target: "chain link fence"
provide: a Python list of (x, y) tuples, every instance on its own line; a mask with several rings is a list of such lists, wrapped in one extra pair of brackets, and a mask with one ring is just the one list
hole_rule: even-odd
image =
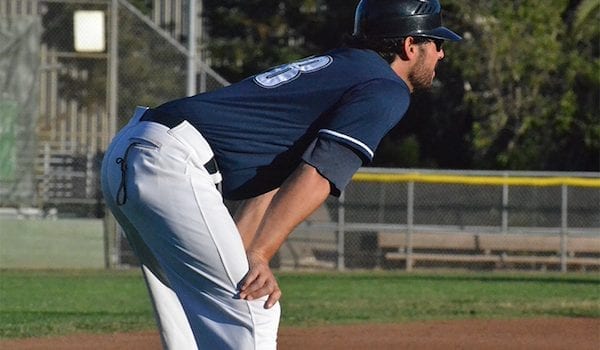
[(331, 199), (292, 234), (281, 251), (277, 262), (280, 267), (305, 267), (339, 269), (365, 268), (372, 269), (455, 268), (485, 270), (495, 269), (577, 271), (597, 271), (600, 267), (600, 178), (598, 174), (580, 173), (447, 171), (422, 171), (395, 169), (362, 169), (339, 199)]
[[(214, 90), (228, 83), (201, 60), (203, 50), (202, 46), (192, 55), (185, 45), (190, 35), (189, 0), (154, 0), (141, 9), (124, 0), (1, 0), (0, 5), (0, 111), (1, 150), (0, 155), (0, 204), (2, 212), (39, 217), (50, 215), (103, 218), (104, 211), (100, 196), (98, 170), (104, 151), (116, 131), (125, 124), (137, 105), (155, 106), (165, 101), (185, 96), (188, 92), (186, 82), (192, 73), (192, 78), (201, 91)], [(99, 49), (78, 49), (77, 15), (92, 13), (102, 19), (98, 28), (84, 27), (83, 42), (90, 37), (89, 32), (101, 31)], [(190, 73), (190, 56), (195, 60), (194, 72)]]
[[(97, 221), (86, 229), (89, 237), (104, 221), (104, 258), (106, 267), (135, 264), (135, 259), (104, 208), (100, 195), (98, 172), (103, 153), (116, 130), (126, 123), (136, 105), (152, 106), (188, 94), (191, 57), (196, 69), (193, 78), (200, 91), (212, 90), (228, 84), (203, 61), (204, 50), (201, 44), (195, 57), (186, 45), (190, 36), (189, 0), (153, 0), (136, 7), (126, 0), (0, 0), (0, 218), (41, 219), (89, 218)], [(600, 190), (598, 174), (542, 173), (423, 172), (417, 177), (404, 170), (363, 169), (339, 199), (331, 198), (291, 235), (272, 263), (279, 268), (371, 269), (376, 268), (401, 269), (451, 267), (475, 269), (597, 270), (600, 263)], [(98, 51), (76, 51), (75, 15), (81, 11), (92, 12), (102, 16), (104, 43)], [(13, 246), (3, 238), (2, 249), (13, 250)], [(233, 212), (236, 203), (227, 203)], [(196, 37), (204, 37), (200, 28)]]

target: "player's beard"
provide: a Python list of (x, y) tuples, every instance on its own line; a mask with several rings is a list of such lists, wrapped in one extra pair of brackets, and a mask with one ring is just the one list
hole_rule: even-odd
[(425, 51), (420, 49), (420, 56), (412, 70), (408, 73), (408, 77), (407, 77), (413, 88), (413, 92), (420, 92), (429, 90), (432, 86), (433, 80), (433, 72), (426, 67), (425, 62)]

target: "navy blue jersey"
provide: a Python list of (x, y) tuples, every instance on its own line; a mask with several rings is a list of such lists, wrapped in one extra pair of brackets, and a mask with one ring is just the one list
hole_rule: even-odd
[[(410, 93), (407, 86), (381, 57), (373, 51), (354, 49), (338, 49), (321, 56), (310, 57), (296, 62), (277, 67), (219, 90), (165, 103), (156, 109), (166, 114), (182, 116), (200, 131), (214, 150), (219, 167), (223, 175), (223, 196), (228, 199), (240, 199), (252, 197), (278, 187), (298, 165), (309, 146), (317, 144), (341, 145), (357, 158), (365, 165), (370, 162), (381, 139), (405, 114), (410, 102)], [(334, 187), (343, 187), (332, 180), (333, 176), (330, 180)], [(317, 138), (324, 142), (317, 143)]]

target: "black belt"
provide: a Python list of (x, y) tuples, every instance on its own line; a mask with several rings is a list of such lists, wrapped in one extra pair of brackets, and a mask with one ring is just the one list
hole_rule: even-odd
[(148, 109), (142, 116), (140, 120), (143, 121), (150, 121), (159, 123), (169, 128), (173, 128), (181, 123), (186, 119), (183, 117), (170, 115), (155, 109)]
[[(186, 120), (184, 117), (168, 115), (158, 110), (152, 109), (147, 109), (140, 119), (140, 121), (149, 121), (158, 123), (163, 125), (171, 129), (182, 123), (182, 122)], [(214, 155), (204, 166), (210, 175), (212, 175), (218, 172), (218, 168)]]

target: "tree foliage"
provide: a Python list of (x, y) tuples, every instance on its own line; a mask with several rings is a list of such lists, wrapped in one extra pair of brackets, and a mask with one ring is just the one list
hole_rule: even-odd
[[(439, 67), (436, 84), (430, 94), (415, 96), (407, 117), (382, 141), (374, 166), (535, 170), (573, 170), (600, 171), (600, 48), (600, 3), (596, 0), (471, 0), (443, 0), (444, 24), (463, 35), (464, 41), (445, 45), (446, 58)], [(343, 37), (352, 31), (355, 2), (344, 0), (204, 0), (204, 6), (209, 38), (212, 66), (232, 82), (281, 63), (327, 50), (338, 45)]]
[[(565, 16), (581, 7), (561, 0), (533, 0), (508, 2), (472, 1), (467, 4), (457, 2), (461, 13), (468, 16), (473, 30), (466, 32), (466, 50), (458, 49), (458, 54), (464, 67), (460, 74), (467, 83), (464, 101), (474, 116), (472, 127), (473, 164), (481, 168), (507, 169), (590, 170), (598, 167), (593, 158), (598, 156), (598, 147), (589, 147), (579, 141), (585, 130), (594, 123), (593, 116), (586, 117), (584, 111), (578, 111), (578, 94), (589, 94), (573, 85), (577, 79), (569, 77), (589, 65), (590, 55), (581, 62), (582, 51), (573, 46)], [(596, 120), (599, 112), (597, 107), (590, 109)], [(591, 42), (583, 47), (594, 46)]]
[(327, 47), (331, 48), (339, 43), (339, 33), (347, 28), (339, 28), (343, 20), (348, 25), (353, 5), (346, 1), (336, 0), (327, 2), (344, 4), (345, 11), (330, 11), (330, 6), (325, 2), (317, 0), (244, 0), (205, 0), (203, 5), (208, 31), (208, 48), (211, 54), (211, 65), (232, 82), (276, 65), (317, 53)]

